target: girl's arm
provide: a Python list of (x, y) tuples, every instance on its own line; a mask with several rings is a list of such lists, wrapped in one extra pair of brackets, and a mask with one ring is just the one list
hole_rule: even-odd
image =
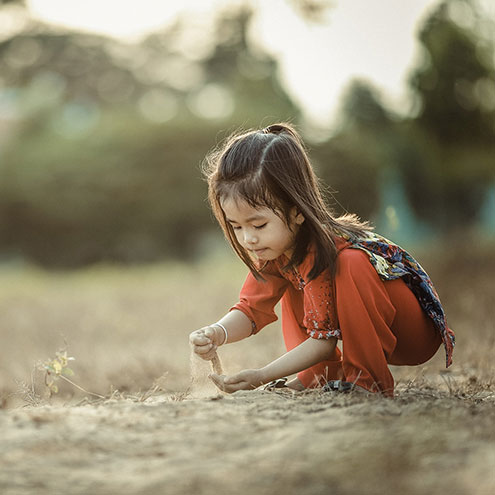
[[(250, 272), (240, 292), (240, 299), (233, 309), (219, 320), (217, 324), (212, 324), (190, 333), (190, 342), (196, 354), (207, 361), (214, 358), (217, 347), (224, 344), (238, 341), (248, 337), (277, 319), (273, 308), (283, 295), (289, 283), (285, 278), (281, 276), (276, 267), (269, 264), (263, 271), (264, 282), (257, 280)], [(219, 324), (226, 328), (227, 338), (223, 329)]]
[(252, 389), (278, 378), (293, 374), (308, 368), (328, 358), (336, 347), (337, 339), (333, 337), (329, 339), (317, 339), (309, 338), (293, 349), (271, 363), (261, 369), (247, 370), (242, 371), (230, 377), (222, 377), (215, 374), (211, 375), (211, 378), (218, 387), (222, 390), (230, 393), (239, 390), (247, 390)]
[[(195, 353), (200, 357), (206, 360), (211, 360), (215, 355), (216, 351), (219, 346), (224, 344), (238, 341), (248, 337), (252, 334), (252, 321), (241, 311), (234, 309), (220, 319), (219, 322), (222, 326), (215, 323), (195, 331), (191, 333), (189, 339)], [(226, 333), (222, 327), (225, 327)]]
[(309, 338), (293, 349), (259, 370), (262, 384), (268, 383), (273, 380), (299, 372), (329, 358), (335, 348), (337, 342), (337, 338), (323, 339), (317, 339)]
[[(227, 332), (227, 339), (222, 342), (222, 344), (236, 342), (244, 339), (250, 336), (253, 331), (252, 322), (241, 310), (233, 309), (217, 322), (224, 326)], [(220, 329), (223, 336), (225, 337), (225, 332), (221, 329)]]

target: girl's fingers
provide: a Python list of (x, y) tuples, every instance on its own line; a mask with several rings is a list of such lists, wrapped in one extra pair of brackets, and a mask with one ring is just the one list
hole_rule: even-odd
[(211, 360), (215, 357), (216, 353), (216, 349), (217, 348), (213, 349), (209, 352), (205, 354), (201, 355), (202, 358), (206, 360)]
[(206, 337), (209, 338), (215, 337), (216, 333), (214, 328), (209, 327), (207, 328), (206, 328), (204, 332)]
[(244, 381), (243, 381), (232, 384), (228, 384), (224, 382), (224, 391), (228, 393), (232, 393), (241, 390), (252, 390), (252, 386), (248, 383)]
[(242, 371), (238, 373), (225, 378), (225, 382), (230, 385), (234, 385), (238, 383), (247, 383), (246, 380), (245, 373), (246, 372)]
[(197, 334), (190, 337), (190, 343), (193, 345), (205, 345), (211, 343), (211, 339), (205, 335), (203, 334)]
[(252, 390), (252, 385), (245, 381), (238, 381), (235, 383), (230, 383), (232, 377), (229, 377), (229, 383), (226, 383), (226, 377), (223, 375), (219, 375), (212, 373), (209, 377), (219, 389), (227, 393), (231, 393), (235, 392), (239, 390)]
[(194, 353), (199, 354), (203, 354), (207, 353), (210, 349), (210, 347), (208, 346), (193, 346), (193, 349)]
[(223, 391), (227, 391), (225, 389), (224, 382), (225, 376), (221, 375), (218, 375), (214, 373), (212, 373), (209, 377), (218, 388)]
[(194, 346), (193, 348), (193, 352), (199, 357), (205, 360), (209, 360), (213, 359), (216, 354), (217, 347), (214, 345), (209, 345), (207, 346)]
[(209, 352), (213, 350), (216, 350), (216, 346), (214, 344), (210, 343), (209, 343), (205, 345), (194, 345), (193, 348), (194, 352), (200, 354), (204, 354)]

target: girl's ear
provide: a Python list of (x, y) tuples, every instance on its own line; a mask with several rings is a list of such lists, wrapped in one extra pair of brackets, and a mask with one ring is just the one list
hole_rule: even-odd
[(298, 211), (296, 207), (293, 207), (291, 211), (291, 221), (297, 225), (301, 225), (305, 220), (305, 219), (302, 213)]

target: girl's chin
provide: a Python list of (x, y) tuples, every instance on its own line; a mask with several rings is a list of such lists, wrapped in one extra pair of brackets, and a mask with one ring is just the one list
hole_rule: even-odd
[(275, 254), (268, 249), (262, 249), (264, 250), (257, 251), (253, 251), (254, 254), (257, 259), (262, 260), (267, 260), (274, 259), (273, 255)]
[(262, 261), (271, 261), (276, 259), (284, 253), (278, 253), (267, 249), (265, 252), (261, 253), (255, 253), (255, 256), (257, 260)]

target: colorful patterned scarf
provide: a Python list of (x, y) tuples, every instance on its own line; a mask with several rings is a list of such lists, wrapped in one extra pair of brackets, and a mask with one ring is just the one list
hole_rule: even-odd
[(391, 280), (402, 278), (406, 284), (415, 295), (421, 307), (432, 320), (435, 326), (440, 333), (446, 350), (446, 367), (450, 366), (452, 362), (452, 355), (455, 342), (455, 337), (453, 332), (447, 325), (445, 314), (438, 295), (429, 276), (415, 259), (402, 248), (383, 237), (371, 232), (366, 237), (355, 240), (346, 235), (342, 236), (350, 243), (350, 248), (360, 249), (368, 255), (373, 266), (382, 280)]

